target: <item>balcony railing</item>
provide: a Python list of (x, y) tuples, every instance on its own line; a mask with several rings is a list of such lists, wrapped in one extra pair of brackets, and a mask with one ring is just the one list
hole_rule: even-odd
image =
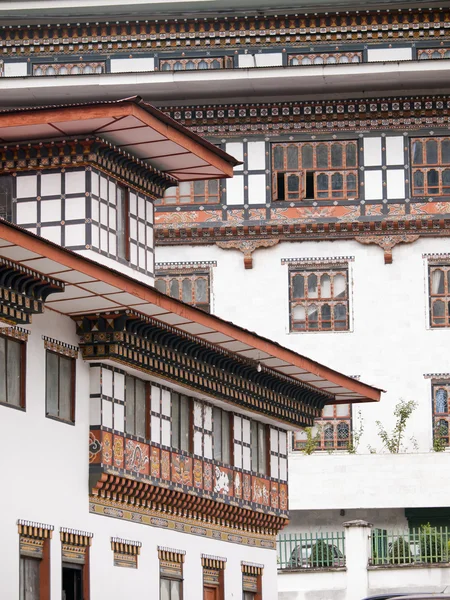
[(369, 561), (371, 565), (394, 565), (428, 563), (450, 563), (450, 529), (446, 527), (432, 527), (428, 525), (424, 525), (418, 528), (413, 528), (400, 531), (377, 529), (372, 530), (371, 557)]
[(280, 534), (277, 539), (277, 546), (278, 568), (282, 570), (297, 569), (309, 569), (320, 568), (325, 569), (343, 567), (345, 566), (345, 536), (344, 532), (318, 532), (316, 533), (296, 533)]

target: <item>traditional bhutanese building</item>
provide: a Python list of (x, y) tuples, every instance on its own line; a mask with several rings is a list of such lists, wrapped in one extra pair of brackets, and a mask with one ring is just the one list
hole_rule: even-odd
[[(290, 522), (283, 533), (292, 536), (284, 567), (297, 546), (295, 534), (343, 533), (342, 521), (359, 518), (374, 524), (374, 535), (428, 524), (450, 526), (448, 472), (450, 373), (447, 348), (450, 340), (450, 141), (449, 132), (450, 4), (395, 1), (307, 0), (301, 4), (267, 0), (160, 2), (137, 0), (122, 6), (117, 0), (80, 0), (72, 7), (60, 0), (40, 2), (40, 10), (32, 1), (12, 2), (0, 9), (0, 104), (5, 108), (25, 107), (33, 103), (115, 100), (137, 94), (238, 160), (233, 178), (194, 181), (193, 177), (168, 188), (154, 206), (155, 286), (162, 292), (273, 339), (284, 346), (386, 390), (382, 403), (353, 407), (349, 402), (326, 406), (310, 437), (299, 428), (290, 439)], [(392, 457), (379, 435), (378, 420), (388, 433), (395, 426), (395, 407), (401, 399), (417, 402), (408, 421), (402, 453)], [(51, 220), (38, 230), (33, 220), (17, 222), (59, 243)], [(393, 574), (391, 584), (361, 591), (359, 597), (402, 586)], [(298, 584), (280, 592), (294, 594), (293, 600), (304, 600)], [(341, 599), (343, 584), (338, 591), (322, 590), (327, 598)]]
[[(0, 468), (7, 488), (0, 501), (1, 523), (2, 598), (49, 600), (60, 595), (66, 600), (143, 596), (172, 600), (274, 599), (277, 595), (275, 538), (288, 521), (287, 432), (313, 423), (327, 403), (378, 401), (380, 392), (230, 322), (164, 294), (152, 286), (154, 280), (153, 203), (169, 187), (187, 180), (228, 177), (239, 161), (136, 98), (123, 100), (0, 112), (0, 188), (7, 219), (0, 220), (0, 404), (4, 450)], [(207, 301), (206, 277), (193, 282), (195, 294)]]

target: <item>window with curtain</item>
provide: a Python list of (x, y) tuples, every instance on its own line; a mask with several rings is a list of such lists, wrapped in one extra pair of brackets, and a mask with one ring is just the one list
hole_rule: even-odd
[(358, 148), (356, 140), (341, 140), (336, 141), (273, 143), (272, 148), (272, 184), (273, 200), (278, 201), (321, 200), (345, 200), (358, 197)]
[(160, 291), (172, 297), (210, 313), (210, 293), (211, 277), (209, 269), (204, 271), (184, 269), (182, 271), (176, 272), (156, 271), (155, 287)]
[(47, 416), (53, 417), (64, 421), (73, 423), (75, 420), (75, 359), (46, 349), (46, 412)]
[(349, 329), (348, 267), (341, 268), (326, 269), (328, 268), (298, 270), (297, 268), (292, 268), (289, 273), (290, 285), (289, 289), (290, 301), (290, 331), (336, 331)]
[(434, 328), (443, 327), (450, 327), (450, 265), (442, 264), (440, 265), (434, 264), (429, 266), (429, 293), (430, 315), (430, 326)]
[(438, 439), (446, 445), (444, 446), (449, 446), (449, 428), (450, 416), (449, 409), (450, 387), (450, 382), (446, 382), (438, 383), (434, 383), (432, 387), (432, 402), (433, 424), (433, 436), (435, 440)]
[(450, 138), (442, 137), (435, 137), (431, 138), (411, 138), (411, 145), (412, 185), (412, 196), (446, 196), (450, 195)]
[(160, 581), (160, 600), (182, 600), (182, 581), (173, 579), (161, 578)]
[(0, 402), (20, 408), (25, 408), (25, 371), (25, 346), (24, 342), (5, 336), (0, 336)]
[(140, 437), (147, 438), (147, 402), (146, 404), (147, 387), (146, 382), (134, 377), (127, 375), (125, 381), (125, 429), (126, 433)]

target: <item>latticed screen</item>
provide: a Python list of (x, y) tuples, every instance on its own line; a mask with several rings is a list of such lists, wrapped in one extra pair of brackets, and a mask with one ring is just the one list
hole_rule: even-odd
[(431, 327), (450, 327), (450, 264), (448, 265), (434, 265), (429, 267), (430, 310), (430, 323)]
[[(316, 450), (348, 450), (351, 440), (351, 405), (347, 404), (341, 405), (329, 405), (325, 406), (321, 418), (315, 420), (312, 436), (316, 441)], [(302, 450), (305, 446), (307, 442), (307, 435), (305, 431), (301, 430), (294, 433), (293, 450)]]
[(288, 58), (288, 63), (290, 66), (305, 65), (334, 64), (357, 63), (362, 62), (362, 52), (346, 52), (342, 53), (332, 52), (331, 53), (307, 54), (300, 54), (290, 55)]
[(431, 48), (429, 49), (419, 49), (417, 52), (419, 60), (436, 59), (450, 58), (450, 48)]
[(68, 75), (97, 74), (106, 72), (106, 62), (92, 62), (86, 63), (80, 62), (78, 63), (49, 63), (47, 64), (41, 63), (33, 65), (32, 72), (33, 76)]
[(160, 59), (160, 70), (164, 71), (189, 70), (199, 70), (214, 69), (233, 68), (233, 57), (221, 57), (207, 57), (195, 58), (191, 57), (187, 58), (167, 59)]
[(349, 330), (348, 271), (348, 267), (333, 269), (290, 270), (290, 321), (291, 331), (328, 331)]
[(449, 419), (450, 421), (449, 406), (450, 382), (433, 385), (433, 393), (432, 404), (433, 410), (434, 440), (438, 439), (447, 446), (449, 445)]
[(445, 196), (450, 195), (450, 138), (414, 138), (411, 142), (412, 168), (412, 196)]
[(338, 141), (330, 142), (277, 143), (272, 145), (272, 154), (273, 200), (291, 201), (307, 199), (320, 199), (325, 200), (354, 198), (358, 197), (358, 162), (356, 141)]
[(168, 273), (157, 273), (155, 283), (155, 287), (160, 291), (172, 297), (208, 312), (210, 311), (210, 273), (206, 271), (202, 272), (194, 271), (196, 272)]

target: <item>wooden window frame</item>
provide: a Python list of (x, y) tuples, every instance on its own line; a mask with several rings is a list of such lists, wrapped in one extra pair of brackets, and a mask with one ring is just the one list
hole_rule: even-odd
[[(250, 436), (251, 441), (250, 445), (251, 449), (251, 468), (252, 472), (266, 477), (270, 476), (270, 437), (269, 439), (270, 431), (266, 424), (262, 423), (259, 421), (252, 419), (250, 423)], [(264, 464), (261, 466), (260, 453), (260, 433), (261, 429), (264, 441), (263, 455), (262, 460)], [(254, 444), (254, 431), (255, 427), (257, 431), (257, 437), (255, 447)], [(254, 449), (256, 446), (256, 458), (254, 455)]]
[[(177, 392), (171, 391), (171, 415), (170, 419), (171, 439), (171, 448), (178, 452), (187, 453), (193, 453), (193, 402), (191, 398), (185, 394), (182, 394)], [(181, 446), (182, 434), (186, 432), (182, 432), (183, 425), (183, 421), (181, 417), (181, 412), (182, 398), (187, 399), (188, 415), (188, 423), (186, 424), (187, 430), (188, 448), (184, 449), (180, 447), (175, 446), (173, 441), (174, 429), (173, 411), (174, 395), (176, 395), (179, 403), (179, 409), (178, 413), (179, 417), (178, 421), (177, 434), (179, 441), (179, 446)]]
[[(332, 64), (359, 64), (363, 62), (363, 54), (359, 51), (354, 51), (350, 52), (336, 52), (312, 53), (292, 54), (288, 55), (288, 66), (312, 66)], [(335, 63), (326, 62), (330, 57), (337, 58)], [(339, 60), (344, 57), (350, 60), (343, 62)], [(310, 59), (312, 62), (308, 63), (302, 62), (306, 59)], [(323, 62), (314, 62), (318, 58), (322, 59)], [(298, 61), (298, 64), (293, 64), (294, 59)], [(355, 61), (356, 56), (359, 60)]]
[[(234, 62), (232, 57), (226, 56), (207, 56), (202, 56), (200, 57), (181, 57), (168, 59), (164, 58), (159, 58), (159, 71), (177, 71), (175, 70), (189, 71), (218, 69), (233, 68)], [(205, 62), (207, 65), (207, 69), (200, 69), (199, 66), (200, 62)], [(186, 68), (187, 63), (193, 63), (195, 68), (190, 70)], [(219, 63), (218, 67), (212, 65), (216, 60)], [(180, 65), (181, 69), (175, 69), (175, 65)], [(169, 69), (164, 68), (166, 65), (170, 67)]]
[[(432, 408), (433, 430), (433, 441), (436, 442), (438, 438), (445, 441), (445, 446), (450, 447), (450, 381), (432, 381)], [(447, 410), (444, 412), (437, 412), (436, 401), (437, 394), (440, 390), (444, 390), (447, 396), (446, 400), (447, 406)], [(446, 435), (441, 435), (444, 433), (439, 429), (443, 424), (446, 429)]]
[[(288, 477), (288, 435), (287, 431), (271, 426), (268, 433), (269, 435), (268, 445), (269, 451), (269, 460), (268, 465), (269, 475), (273, 478), (277, 479), (281, 481), (287, 481)], [(272, 474), (272, 457), (276, 457), (277, 463), (277, 467), (278, 473), (275, 478)], [(286, 462), (286, 477), (281, 478), (281, 469), (280, 465), (283, 458)], [(276, 450), (272, 448), (272, 432), (276, 432), (277, 442), (277, 448)], [(286, 442), (284, 450), (280, 448), (280, 435), (282, 432), (285, 436)]]
[[(243, 471), (252, 472), (251, 444), (251, 426), (252, 420), (244, 415), (237, 413), (233, 413), (232, 425), (231, 429), (232, 433), (232, 465), (237, 468)], [(245, 443), (243, 439), (244, 435), (244, 421), (246, 421), (249, 423), (250, 435), (250, 441)], [(240, 440), (236, 437), (235, 417), (241, 418), (241, 423)], [(248, 469), (244, 467), (244, 448), (249, 448), (249, 459), (250, 463)], [(236, 457), (236, 453), (235, 448), (236, 445), (240, 446), (241, 450), (241, 464), (237, 465), (235, 461)]]
[(184, 594), (184, 568), (185, 552), (163, 547), (158, 547), (159, 569), (159, 594), (158, 596), (161, 600), (161, 585), (163, 580), (170, 581), (176, 581), (180, 583), (180, 600), (183, 600)]
[(5, 194), (5, 198), (4, 205), (0, 201), (0, 217), (6, 220), (12, 222), (13, 220), (13, 207), (14, 185), (14, 179), (12, 175), (6, 174), (2, 174), (0, 177), (0, 181), (7, 181), (9, 189)]
[(121, 202), (123, 202), (121, 210), (123, 214), (122, 215), (124, 221), (123, 226), (123, 233), (120, 234), (123, 236), (124, 251), (122, 256), (119, 247), (119, 227), (118, 229), (119, 212), (116, 208), (116, 217), (117, 253), (118, 258), (130, 262), (130, 204), (129, 200), (130, 192), (128, 187), (127, 187), (118, 183), (116, 185), (116, 207), (120, 206), (119, 205), (119, 190), (124, 194), (120, 199)]
[[(450, 263), (433, 263), (428, 265), (428, 278), (429, 300), (429, 320), (430, 328), (435, 329), (450, 328)], [(441, 294), (432, 292), (432, 277), (434, 272), (439, 270), (443, 272), (444, 276), (444, 293)], [(436, 302), (443, 302), (444, 306), (444, 315), (441, 317), (435, 317), (433, 314), (433, 307)], [(443, 319), (443, 323), (437, 323), (435, 319)]]
[(19, 343), (20, 345), (20, 400), (19, 405), (10, 403), (6, 400), (5, 402), (1, 401), (0, 405), (10, 407), (19, 410), (26, 411), (26, 341), (18, 339), (14, 337), (2, 334), (0, 334), (0, 338), (5, 339), (5, 363), (6, 389), (6, 394), (8, 389), (7, 382), (7, 363), (8, 341)]
[[(167, 295), (209, 313), (211, 309), (211, 272), (208, 270), (203, 270), (195, 269), (185, 269), (178, 271), (157, 271), (155, 274), (155, 287)], [(196, 282), (201, 279), (206, 281), (206, 292), (207, 302), (202, 302), (197, 301), (196, 292)], [(188, 279), (191, 281), (191, 301), (183, 300), (183, 280)], [(178, 295), (171, 295), (173, 281), (178, 281)]]
[[(45, 385), (45, 403), (46, 417), (52, 419), (71, 425), (75, 425), (76, 391), (76, 359), (74, 358), (46, 348), (46, 362)], [(47, 352), (58, 356), (58, 414), (60, 409), (60, 397), (59, 390), (61, 389), (60, 368), (60, 362), (61, 358), (71, 361), (70, 401), (70, 419), (68, 420), (63, 418), (58, 415), (54, 415), (48, 412), (48, 380), (47, 357)]]
[[(52, 538), (53, 526), (45, 526), (38, 523), (21, 521), (18, 521), (19, 529), (19, 578), (22, 570), (22, 560), (28, 559), (39, 561), (39, 592), (38, 596), (39, 600), (50, 600), (51, 596), (51, 566), (50, 543)], [(31, 545), (32, 551), (29, 553), (22, 549), (22, 541), (26, 546)], [(38, 545), (42, 547), (41, 556), (38, 556), (39, 551), (36, 552)], [(21, 578), (19, 580), (19, 592), (23, 582)], [(83, 600), (89, 600), (88, 597)]]
[[(442, 144), (444, 141), (450, 143), (450, 136), (435, 136), (431, 137), (413, 137), (410, 139), (411, 163), (411, 195), (415, 197), (450, 197), (450, 182), (444, 186), (443, 179), (443, 171), (450, 171), (450, 157), (448, 162), (444, 162), (442, 158)], [(433, 163), (426, 161), (426, 143), (432, 141), (437, 142), (437, 161)], [(422, 143), (422, 162), (415, 162), (414, 157), (414, 143)], [(437, 185), (429, 185), (428, 180), (428, 174), (432, 171), (436, 171), (438, 177), (438, 181)], [(417, 186), (415, 182), (415, 177), (416, 173), (423, 173), (423, 186)], [(419, 190), (423, 190), (419, 194)]]
[[(348, 415), (338, 415), (338, 405), (333, 404), (333, 416), (323, 416), (314, 420), (314, 424), (318, 427), (319, 436), (319, 440), (315, 451), (348, 450), (351, 442), (352, 434), (352, 413), (351, 404), (348, 404)], [(293, 434), (293, 451), (301, 451), (305, 447), (306, 442), (296, 438), (295, 433)], [(339, 437), (339, 425), (345, 423), (348, 428), (348, 436), (344, 439)], [(326, 431), (327, 427), (332, 427), (333, 431), (333, 436), (331, 440), (326, 438)]]
[[(219, 407), (213, 406), (212, 418), (213, 422), (212, 439), (213, 460), (216, 462), (219, 462), (226, 465), (231, 465), (232, 451), (231, 449), (233, 444), (232, 439), (232, 425), (234, 421), (233, 413), (226, 411)], [(214, 413), (217, 409), (221, 414), (221, 421), (220, 425), (221, 429), (221, 442), (222, 440), (221, 449), (221, 459), (216, 458), (215, 454), (216, 448), (216, 433), (215, 426)], [(223, 414), (227, 414), (228, 424), (228, 436), (224, 436), (228, 438), (228, 447), (229, 455), (228, 460), (223, 460), (224, 448)]]
[[(290, 332), (317, 332), (350, 331), (350, 326), (349, 271), (348, 265), (336, 266), (328, 266), (324, 265), (316, 267), (293, 267), (289, 269), (289, 296), (290, 318)], [(334, 278), (338, 275), (345, 277), (345, 296), (337, 299), (334, 295)], [(294, 276), (303, 276), (304, 280), (304, 297), (294, 297)], [(308, 292), (308, 277), (313, 274), (317, 277), (317, 297), (309, 297)], [(336, 326), (336, 321), (340, 321), (343, 319), (336, 319), (335, 312), (335, 308), (339, 305), (345, 306), (346, 311), (345, 326)], [(330, 279), (330, 296), (321, 296), (321, 277), (327, 274)], [(305, 311), (305, 319), (301, 321), (294, 318), (294, 309), (298, 306), (303, 306)], [(317, 307), (317, 321), (309, 320), (308, 309), (313, 306)], [(322, 314), (322, 307), (327, 304), (330, 308), (330, 319), (323, 319)], [(304, 327), (296, 326), (297, 322), (300, 324), (304, 322)], [(324, 327), (324, 323), (330, 323), (330, 327)], [(311, 326), (312, 323), (317, 323), (317, 327)]]
[[(450, 58), (450, 48), (448, 47), (444, 48), (440, 47), (436, 47), (432, 48), (423, 48), (417, 49), (417, 56), (418, 60), (430, 60), (443, 59)], [(445, 56), (446, 53), (449, 53), (449, 56)], [(435, 54), (439, 54), (439, 56), (435, 56)]]
[[(273, 202), (283, 201), (287, 202), (308, 200), (325, 201), (347, 201), (350, 197), (356, 200), (359, 196), (359, 179), (358, 172), (359, 168), (358, 141), (354, 139), (348, 140), (326, 140), (293, 142), (275, 142), (271, 143), (272, 190)], [(342, 146), (342, 164), (337, 167), (333, 165), (332, 156), (332, 148), (336, 145)], [(292, 175), (297, 175), (300, 179), (298, 195), (295, 191), (289, 192), (287, 180)], [(311, 147), (312, 166), (303, 166), (303, 160), (302, 151), (304, 147)], [(320, 165), (317, 153), (321, 146), (327, 146), (327, 165)], [(347, 148), (350, 144), (355, 146), (355, 165), (347, 165)], [(276, 167), (275, 160), (276, 148), (283, 148), (283, 168)], [(295, 165), (288, 163), (288, 147), (296, 147), (297, 157)], [(332, 178), (336, 173), (342, 176), (342, 187), (336, 190), (332, 189)], [(318, 184), (319, 176), (327, 175), (327, 188), (319, 189)], [(355, 179), (355, 189), (348, 188), (348, 177), (352, 175)], [(312, 197), (309, 193), (312, 186)]]
[[(181, 190), (180, 185), (168, 187), (162, 198), (158, 199), (156, 203), (157, 204), (168, 206), (189, 205), (201, 205), (205, 204), (212, 205), (221, 205), (221, 184), (220, 180), (196, 180), (198, 181), (183, 182), (190, 185), (190, 189), (189, 194), (181, 194)], [(195, 183), (203, 183), (204, 187), (204, 191), (203, 195), (195, 193)], [(210, 193), (209, 186), (209, 181), (216, 181), (217, 185), (217, 193)], [(199, 200), (195, 199), (198, 197), (202, 198)]]
[[(82, 600), (90, 600), (90, 550), (93, 534), (80, 531), (60, 528), (61, 552), (61, 576), (62, 570), (64, 564), (74, 564), (82, 567), (81, 571), (82, 585)], [(77, 554), (79, 559), (74, 559)], [(81, 554), (81, 561), (79, 558)]]
[[(125, 417), (124, 430), (126, 436), (131, 436), (139, 439), (150, 440), (150, 417), (149, 419), (150, 411), (149, 403), (150, 401), (150, 386), (149, 382), (136, 377), (128, 373), (124, 373), (124, 413)], [(136, 381), (141, 381), (144, 385), (144, 416), (145, 420), (144, 425), (144, 436), (138, 435), (136, 432)], [(127, 382), (128, 377), (129, 378), (133, 379), (134, 383), (133, 387), (134, 417), (133, 432), (127, 431), (128, 419)]]
[[(106, 73), (106, 61), (95, 61), (93, 62), (77, 62), (68, 63), (70, 62), (43, 63), (37, 62), (32, 64), (31, 75), (35, 77), (45, 76), (47, 75), (46, 71), (50, 68), (54, 68), (56, 72), (48, 76), (65, 76), (88, 75), (97, 75)], [(91, 67), (95, 70), (93, 73), (84, 72), (85, 67)], [(81, 73), (72, 73), (71, 70), (77, 67), (81, 69)], [(62, 68), (65, 68), (70, 72), (66, 73), (60, 73)], [(38, 69), (42, 69), (42, 73), (37, 74)], [(100, 66), (101, 71), (95, 71)]]

